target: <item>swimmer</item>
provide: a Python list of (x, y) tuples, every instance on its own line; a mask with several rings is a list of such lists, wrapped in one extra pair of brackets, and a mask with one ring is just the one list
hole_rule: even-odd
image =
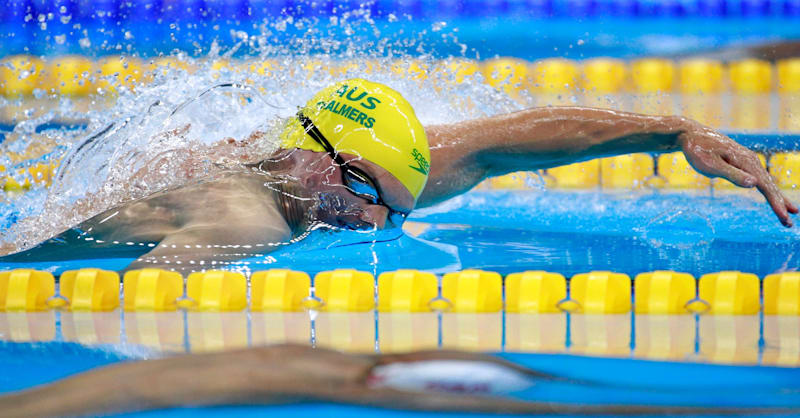
[[(88, 245), (119, 251), (144, 251), (127, 269), (154, 267), (190, 272), (219, 266), (252, 256), (265, 254), (302, 237), (305, 232), (320, 225), (357, 229), (397, 227), (414, 208), (430, 206), (470, 190), (484, 179), (524, 170), (538, 170), (596, 158), (630, 153), (683, 151), (692, 167), (706, 176), (724, 178), (743, 188), (758, 188), (782, 224), (790, 228), (798, 208), (781, 192), (754, 153), (720, 133), (697, 122), (679, 116), (653, 116), (584, 107), (544, 107), (446, 125), (422, 126), (410, 104), (396, 91), (387, 86), (361, 79), (349, 79), (323, 89), (289, 120), (280, 136), (280, 147), (270, 155), (251, 161), (241, 161), (242, 169), (161, 192), (106, 211), (29, 250), (0, 259), (11, 262), (55, 260), (65, 252)], [(267, 140), (263, 132), (254, 132), (247, 141)], [(219, 146), (241, 146), (234, 141)]]
[[(692, 404), (692, 399), (703, 398), (696, 388), (661, 390), (636, 386), (613, 386), (573, 380), (529, 369), (491, 355), (451, 351), (433, 351), (396, 354), (359, 355), (297, 345), (282, 345), (203, 354), (182, 355), (153, 360), (125, 362), (92, 370), (51, 383), (0, 397), (0, 417), (61, 416), (91, 416), (184, 406), (283, 404), (305, 402), (329, 402), (412, 410), (477, 412), (515, 414), (620, 415), (712, 415), (797, 414), (792, 408), (740, 408), (630, 405), (618, 403), (630, 398), (630, 391), (644, 392), (654, 399), (673, 399), (675, 404)], [(541, 399), (546, 394), (564, 390), (580, 390), (583, 395), (606, 400), (601, 404), (561, 403)], [(717, 390), (710, 386), (705, 390), (713, 393)]]

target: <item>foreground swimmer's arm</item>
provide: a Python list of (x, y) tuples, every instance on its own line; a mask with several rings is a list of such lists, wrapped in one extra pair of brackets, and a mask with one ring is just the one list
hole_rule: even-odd
[[(0, 397), (0, 417), (93, 415), (184, 406), (276, 404), (306, 401), (322, 401), (416, 410), (535, 414), (639, 415), (672, 414), (721, 414), (770, 412), (780, 413), (776, 410), (673, 407), (658, 406), (563, 404), (513, 399), (501, 395), (541, 382), (564, 380), (525, 369), (488, 355), (440, 351), (376, 356), (347, 354), (304, 346), (275, 346), (209, 354), (184, 355), (162, 359), (123, 363), (90, 371), (46, 385)], [(463, 378), (453, 380), (451, 371), (459, 369)]]
[(530, 109), (514, 113), (448, 125), (426, 127), (431, 149), (431, 172), (425, 189), (418, 202), (418, 206), (430, 205), (469, 190), (486, 177), (500, 175), (522, 170), (542, 169), (600, 157), (638, 152), (657, 152), (682, 150), (693, 167), (705, 176), (726, 178), (740, 187), (756, 187), (764, 196), (784, 226), (793, 225), (788, 213), (797, 213), (798, 209), (780, 191), (759, 161), (756, 154), (716, 131), (689, 119), (675, 116), (649, 116), (617, 111), (575, 107), (547, 107)]

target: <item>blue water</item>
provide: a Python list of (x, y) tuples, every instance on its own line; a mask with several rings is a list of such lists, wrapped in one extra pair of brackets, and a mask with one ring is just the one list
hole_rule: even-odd
[(720, 270), (741, 270), (763, 275), (776, 272), (796, 270), (800, 264), (796, 254), (800, 249), (797, 229), (785, 229), (775, 220), (764, 200), (753, 191), (729, 194), (704, 192), (647, 191), (639, 192), (567, 192), (561, 191), (501, 192), (475, 192), (446, 204), (447, 208), (423, 211), (416, 219), (433, 224), (430, 229), (420, 234), (418, 238), (458, 246), (461, 261), (470, 267), (478, 267), (507, 273), (531, 269), (555, 271), (567, 275), (593, 270), (611, 270), (634, 275), (642, 272), (663, 269), (688, 272), (696, 276)]
[[(558, 272), (567, 276), (592, 270), (610, 270), (633, 275), (662, 268), (700, 275), (721, 270), (741, 270), (761, 276), (800, 268), (798, 230), (782, 228), (761, 198), (753, 193), (682, 193), (662, 191), (616, 192), (517, 191), (478, 191), (412, 214), (405, 234), (393, 230), (373, 237), (350, 233), (322, 234), (259, 259), (245, 260), (240, 267), (251, 270), (286, 267), (313, 273), (346, 266), (376, 273), (403, 268), (416, 268), (439, 273), (477, 267), (505, 274), (532, 269)], [(634, 57), (646, 54), (678, 56), (723, 47), (800, 37), (800, 2), (734, 1), (670, 2), (672, 10), (649, 1), (531, 1), (524, 14), (498, 10), (497, 6), (524, 2), (441, 2), (446, 6), (432, 7), (430, 1), (376, 1), (374, 9), (380, 36), (392, 43), (391, 52), (417, 53), (420, 49), (433, 56), (463, 55), (482, 59), (497, 55), (533, 59), (557, 56), (579, 59), (601, 56)], [(171, 11), (119, 10), (113, 0), (86, 9), (87, 2), (17, 2), (0, 12), (0, 55), (16, 53), (51, 54), (79, 53), (91, 56), (126, 53), (150, 56), (180, 48), (195, 56), (206, 56), (213, 38), (224, 48), (236, 44), (231, 29), (258, 35), (252, 22), (280, 13), (280, 8), (260, 9), (245, 17), (234, 10), (230, 19), (217, 19)], [(557, 355), (505, 353), (507, 358), (535, 369), (613, 385), (604, 389), (541, 385), (521, 397), (549, 401), (673, 403), (727, 405), (789, 405), (800, 408), (800, 371), (796, 368), (725, 366)], [(151, 355), (145, 348), (124, 345), (89, 347), (66, 342), (34, 343), (0, 343), (0, 392), (22, 389), (99, 366)], [(188, 408), (132, 414), (136, 416), (342, 416), (422, 417), (430, 414), (318, 403), (269, 407)], [(123, 251), (101, 257), (77, 252), (72, 259), (0, 264), (0, 269), (28, 266), (58, 272), (83, 267), (122, 268), (135, 258), (135, 251)], [(278, 45), (304, 36), (308, 27), (289, 27), (272, 34), (268, 40)], [(284, 16), (321, 18), (323, 23), (332, 14), (327, 9), (301, 13), (292, 8)], [(767, 149), (798, 147), (796, 138), (775, 136)], [(323, 30), (331, 39), (345, 39), (344, 27), (334, 25)], [(39, 12), (54, 12), (45, 29), (38, 21)], [(356, 41), (373, 28), (356, 24)], [(12, 127), (0, 124), (0, 142)], [(52, 5), (57, 3), (76, 8), (63, 12)], [(253, 53), (246, 44), (234, 56)], [(59, 18), (70, 13), (75, 20), (64, 24)], [(74, 29), (73, 23), (81, 23), (87, 34)], [(388, 15), (397, 12), (397, 23)]]
[[(239, 11), (203, 11), (204, 2), (180, 1), (165, 3), (143, 0), (121, 2), (105, 1), (100, 3), (59, 1), (31, 2), (16, 0), (4, 10), (0, 10), (0, 56), (22, 53), (41, 55), (76, 54), (95, 56), (124, 53), (152, 57), (178, 49), (194, 56), (204, 56), (212, 50), (211, 40), (224, 50), (240, 43), (243, 35), (260, 36), (263, 22), (272, 29), (267, 40), (275, 45), (290, 44), (307, 34), (309, 27), (319, 28), (332, 39), (365, 42), (373, 41), (373, 30), (379, 30), (383, 39), (396, 42), (391, 48), (394, 53), (418, 54), (420, 49), (436, 57), (465, 55), (471, 58), (510, 56), (531, 60), (556, 56), (579, 59), (601, 56), (632, 57), (643, 55), (679, 55), (703, 52), (716, 48), (795, 39), (800, 35), (800, 4), (797, 0), (741, 2), (715, 1), (682, 2), (658, 2), (623, 0), (615, 1), (510, 1), (462, 2), (378, 1), (361, 8), (356, 2), (332, 7), (336, 2), (291, 1), (255, 2), (243, 16)], [(245, 42), (233, 54), (239, 56), (254, 52), (253, 46)], [(370, 12), (370, 22), (346, 14), (358, 10)], [(289, 25), (277, 30), (269, 25), (290, 18)], [(331, 17), (348, 22), (350, 27), (331, 23)], [(680, 13), (669, 12), (669, 7), (691, 9)], [(243, 3), (238, 1), (224, 0), (208, 4)], [(304, 25), (293, 26), (300, 19), (308, 19)], [(307, 52), (338, 52), (334, 50), (311, 50)], [(513, 6), (501, 9), (507, 3)]]
[[(468, 268), (478, 268), (506, 274), (528, 270), (544, 270), (558, 272), (568, 276), (593, 270), (611, 270), (631, 275), (656, 270), (674, 270), (699, 275), (724, 270), (739, 270), (761, 275), (800, 269), (800, 245), (798, 228), (786, 229), (780, 225), (763, 200), (755, 191), (728, 192), (624, 191), (475, 191), (437, 206), (417, 211), (409, 219), (405, 235), (398, 231), (387, 231), (374, 235), (347, 232), (318, 234), (306, 240), (263, 257), (243, 260), (239, 265), (252, 271), (270, 268), (292, 268), (312, 274), (345, 266), (377, 274), (402, 268), (413, 268), (440, 273)], [(32, 260), (21, 263), (0, 262), (0, 269), (27, 266), (45, 269), (58, 273), (65, 270), (89, 266), (120, 270), (142, 251), (134, 247), (128, 256), (119, 256), (128, 250), (123, 246), (109, 258), (87, 260), (91, 253), (72, 254), (73, 260), (62, 260), (57, 256), (45, 261)]]
[[(623, 192), (559, 191), (475, 191), (442, 204), (416, 212), (410, 219), (404, 235), (397, 237), (398, 230), (383, 236), (387, 242), (357, 243), (364, 236), (344, 233), (320, 236), (272, 254), (267, 264), (251, 264), (249, 268), (288, 267), (313, 273), (344, 266), (378, 273), (399, 268), (420, 268), (440, 273), (465, 268), (480, 268), (506, 273), (531, 269), (544, 269), (570, 275), (591, 270), (614, 270), (632, 275), (656, 269), (670, 269), (689, 272), (697, 276), (713, 271), (737, 269), (762, 275), (799, 268), (797, 230), (781, 228), (761, 198), (752, 192), (713, 195), (709, 192), (627, 191)], [(578, 378), (604, 382), (611, 387), (539, 385), (535, 391), (519, 394), (527, 399), (594, 402), (647, 403), (744, 406), (751, 405), (800, 405), (799, 387), (800, 369), (659, 362), (536, 354), (507, 355), (513, 360), (539, 369)], [(151, 355), (147, 349), (123, 344), (90, 348), (68, 342), (28, 343), (0, 343), (0, 363), (5, 371), (0, 376), (0, 391), (20, 389), (110, 363)], [(427, 414), (328, 404), (309, 404), (271, 407), (249, 407), (189, 408), (141, 413), (132, 416), (226, 416), (232, 414), (282, 416), (320, 414), (327, 416), (423, 416)], [(57, 267), (55, 272), (81, 267), (121, 268), (131, 259), (115, 259), (28, 263), (32, 267)], [(16, 266), (0, 264), (0, 269)]]
[[(559, 355), (523, 354), (504, 353), (499, 356), (533, 369), (592, 384), (544, 383), (514, 395), (526, 399), (555, 402), (610, 403), (635, 403), (722, 406), (800, 406), (800, 369), (686, 364), (635, 360), (606, 359)], [(92, 368), (126, 360), (131, 357), (101, 348), (93, 349), (70, 343), (22, 344), (0, 342), (0, 361), (4, 367), (4, 373), (0, 377), (0, 392), (15, 390), (46, 382)], [(430, 414), (319, 403), (300, 405), (286, 405), (271, 407), (244, 407), (184, 408), (133, 414), (127, 416), (213, 416), (248, 415), (291, 416), (317, 414), (324, 416), (378, 416), (385, 417), (426, 416)]]

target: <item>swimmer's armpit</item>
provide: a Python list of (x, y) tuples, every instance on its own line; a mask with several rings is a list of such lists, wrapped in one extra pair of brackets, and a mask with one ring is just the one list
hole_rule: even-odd
[(426, 380), (435, 380), (440, 362), (455, 362), (470, 367), (470, 371), (492, 370), (490, 378), (510, 378), (534, 384), (547, 375), (524, 370), (500, 360), (491, 360), (484, 354), (444, 352), (439, 355), (412, 353), (404, 356), (356, 355), (302, 346), (284, 345), (207, 354), (183, 355), (160, 359), (123, 363), (96, 369), (46, 385), (0, 397), (0, 417), (91, 415), (185, 406), (275, 404), (305, 401), (325, 401), (383, 407), (432, 411), (462, 411), (527, 414), (547, 414), (624, 415), (773, 413), (786, 412), (775, 409), (770, 410), (618, 405), (589, 405), (556, 403), (523, 400), (455, 390), (449, 386), (431, 386), (419, 389), (394, 386), (389, 378), (380, 383), (378, 377), (391, 366), (396, 374), (412, 373)]

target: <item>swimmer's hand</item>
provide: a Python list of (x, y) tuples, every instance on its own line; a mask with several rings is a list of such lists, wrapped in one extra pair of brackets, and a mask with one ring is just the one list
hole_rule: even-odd
[(748, 188), (756, 187), (764, 196), (774, 212), (784, 226), (789, 227), (794, 225), (788, 213), (797, 214), (798, 209), (779, 189), (772, 178), (761, 164), (756, 154), (728, 137), (712, 129), (697, 122), (683, 118), (676, 118), (678, 123), (683, 127), (683, 132), (678, 135), (677, 142), (683, 151), (690, 164), (699, 172), (709, 177), (723, 177), (739, 187)]

